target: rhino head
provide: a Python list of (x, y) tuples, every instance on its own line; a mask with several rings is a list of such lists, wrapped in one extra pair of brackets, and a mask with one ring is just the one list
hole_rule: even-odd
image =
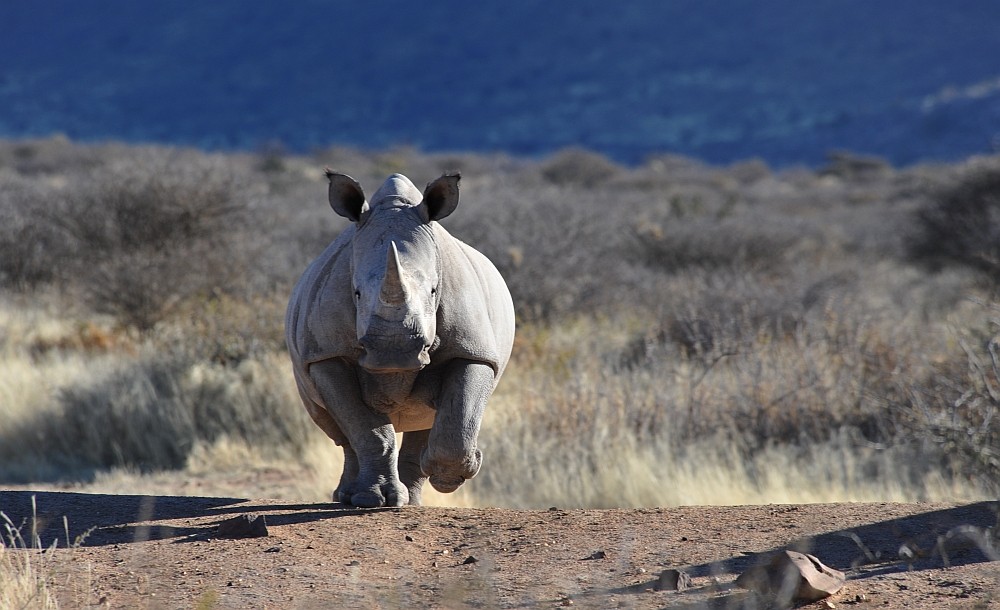
[(437, 310), (440, 303), (441, 258), (430, 223), (450, 215), (458, 205), (458, 174), (446, 174), (430, 183), (422, 194), (406, 177), (398, 174), (389, 177), (368, 203), (360, 183), (348, 176), (327, 170), (330, 205), (336, 213), (353, 221), (356, 227), (352, 245), (351, 284), (356, 312), (357, 341), (361, 349), (358, 365), (374, 374), (416, 372), (429, 364), (431, 353), (435, 347)]

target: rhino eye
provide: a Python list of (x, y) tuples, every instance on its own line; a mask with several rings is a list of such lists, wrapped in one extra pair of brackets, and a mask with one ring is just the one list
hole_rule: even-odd
[(355, 290), (354, 293), (355, 298), (359, 300), (360, 300), (361, 294), (359, 290)]
[(436, 288), (434, 288), (432, 287), (430, 292), (432, 296), (436, 294), (437, 291)]

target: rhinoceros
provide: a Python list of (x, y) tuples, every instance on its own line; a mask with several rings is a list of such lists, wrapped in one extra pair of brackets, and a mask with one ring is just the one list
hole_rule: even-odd
[[(423, 483), (428, 480), (438, 492), (451, 492), (478, 473), (483, 458), (477, 443), (483, 412), (509, 360), (514, 336), (514, 311), (511, 296), (502, 276), (486, 256), (451, 235), (437, 222), (452, 213), (459, 203), (459, 174), (446, 174), (429, 183), (422, 194), (404, 175), (392, 174), (367, 202), (361, 185), (350, 176), (327, 170), (330, 205), (336, 213), (353, 221), (305, 271), (292, 292), (286, 315), (286, 339), (300, 396), (311, 418), (344, 452), (344, 469), (333, 500), (360, 507), (397, 506), (420, 503)], [(396, 432), (404, 433), (397, 449)]]

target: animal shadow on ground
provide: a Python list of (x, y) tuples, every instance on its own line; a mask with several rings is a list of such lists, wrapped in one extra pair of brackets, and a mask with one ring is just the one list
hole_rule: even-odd
[(234, 515), (264, 511), (269, 525), (284, 525), (390, 509), (357, 509), (338, 503), (273, 505), (259, 506), (248, 504), (246, 499), (228, 498), (101, 494), (31, 491), (0, 491), (0, 510), (20, 532), (25, 541), (37, 537), (37, 544), (46, 547), (57, 541), (59, 545), (74, 544), (79, 538), (84, 546), (101, 546), (172, 538), (180, 542), (211, 538), (215, 533), (218, 522), (188, 526), (163, 525), (155, 522), (202, 518), (218, 514), (220, 521)]
[[(926, 570), (1000, 560), (1000, 508), (996, 502), (980, 502), (953, 508), (931, 511), (841, 530), (837, 530), (791, 540), (788, 544), (757, 553), (746, 553), (723, 560), (676, 567), (694, 578), (743, 574), (752, 567), (766, 565), (779, 551), (790, 550), (812, 554), (828, 566), (844, 572), (848, 580), (861, 580), (879, 575), (908, 570)], [(736, 608), (749, 593), (729, 583), (690, 589), (682, 593), (671, 608), (684, 608), (683, 593), (714, 593), (714, 598), (690, 603), (690, 608)], [(657, 587), (658, 579), (626, 587), (610, 590), (603, 593), (639, 593)]]

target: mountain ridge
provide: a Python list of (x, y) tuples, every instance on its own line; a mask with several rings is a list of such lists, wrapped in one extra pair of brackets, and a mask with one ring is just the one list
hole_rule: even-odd
[(34, 137), (58, 132), (79, 140), (151, 141), (213, 149), (251, 149), (276, 143), (295, 152), (341, 144), (376, 149), (404, 143), (429, 151), (474, 150), (537, 156), (573, 145), (593, 149), (623, 163), (636, 163), (653, 154), (678, 153), (720, 164), (757, 156), (776, 166), (821, 163), (829, 150), (844, 149), (881, 156), (898, 165), (931, 160), (953, 160), (1000, 149), (1000, 17), (1000, 3), (968, 0), (946, 8), (930, 0), (917, 0), (902, 7), (860, 1), (757, 4), (739, 1), (705, 5), (686, 0), (667, 3), (611, 5), (593, 0), (536, 4), (523, 1), (469, 5), (447, 0), (416, 7), (404, 3), (304, 2), (287, 5), (270, 0), (248, 7), (230, 0), (208, 3), (129, 3), (118, 0), (86, 5), (57, 0), (40, 6), (11, 2), (0, 8), (0, 56), (0, 137)]

